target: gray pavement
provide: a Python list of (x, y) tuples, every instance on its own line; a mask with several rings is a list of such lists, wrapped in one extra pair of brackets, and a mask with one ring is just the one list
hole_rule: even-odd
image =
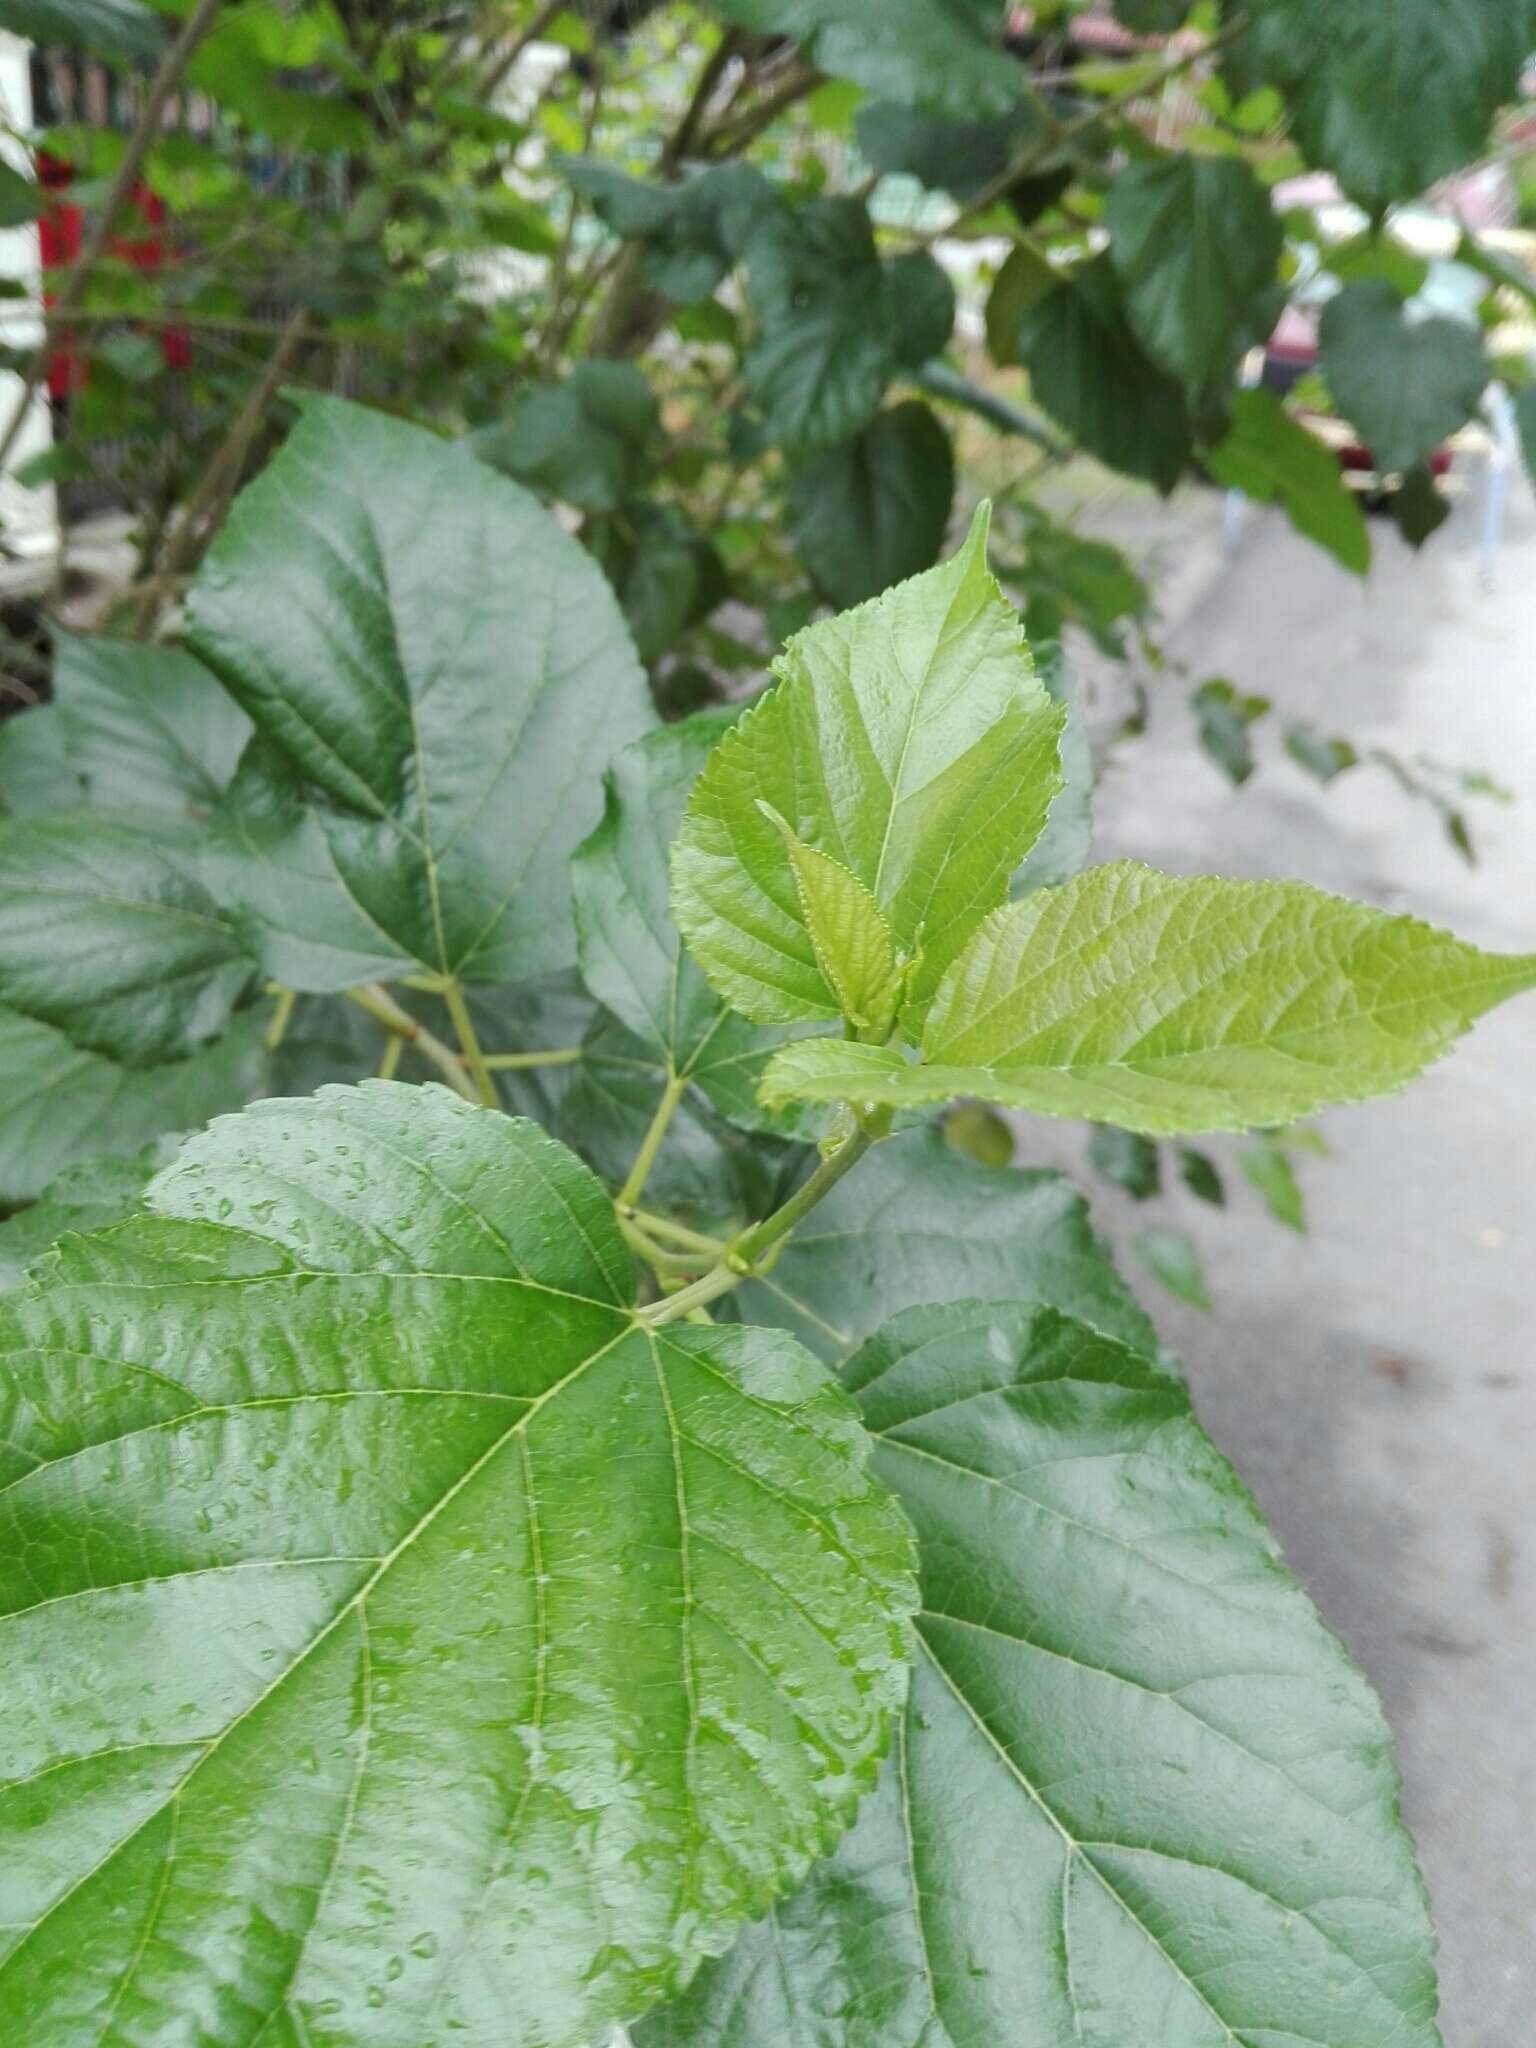
[[(1491, 1017), (1409, 1094), (1324, 1118), (1335, 1159), (1301, 1162), (1312, 1230), (1304, 1239), (1276, 1226), (1236, 1175), (1223, 1213), (1184, 1195), (1162, 1206), (1201, 1243), (1217, 1304), (1208, 1319), (1140, 1286), (1164, 1336), (1184, 1355), (1202, 1417), (1254, 1487), (1299, 1574), (1375, 1680), (1397, 1733), (1406, 1800), (1441, 1929), (1444, 2033), (1449, 2048), (1531, 2048), (1536, 2041), (1536, 1093), (1536, 997)], [(1334, 732), (1489, 770), (1518, 794), (1516, 806), (1474, 805), (1481, 865), (1465, 868), (1429, 816), (1376, 771), (1357, 772), (1325, 792), (1277, 753), (1278, 733), (1258, 737), (1266, 765), (1237, 792), (1191, 747), (1182, 677), (1155, 678), (1149, 735), (1121, 752), (1100, 789), (1096, 859), (1132, 852), (1174, 871), (1293, 876), (1426, 916), (1492, 948), (1536, 948), (1536, 506), (1521, 482), (1494, 590), (1480, 589), (1467, 511), (1417, 558), (1375, 519), (1376, 567), (1362, 588), (1270, 513), (1254, 514), (1233, 559), (1216, 566), (1211, 493), (1152, 522), (1163, 553), (1203, 595), (1167, 635), (1167, 652), (1196, 679), (1219, 673)], [(1018, 1157), (1082, 1167), (1080, 1136), (1034, 1123), (1023, 1131)], [(1122, 1237), (1149, 1217), (1096, 1182), (1099, 1219)], [(1179, 532), (1191, 532), (1202, 561), (1180, 560)]]

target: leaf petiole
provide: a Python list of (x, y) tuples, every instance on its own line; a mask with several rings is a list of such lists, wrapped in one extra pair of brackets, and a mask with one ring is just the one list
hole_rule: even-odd
[(482, 1055), (483, 1065), (488, 1071), (521, 1069), (574, 1063), (582, 1057), (582, 1047), (576, 1046), (523, 1052), (490, 1053)]
[(439, 991), (448, 1009), (462, 1052), (464, 1062), (473, 1078), (480, 1101), (488, 1108), (500, 1108), (500, 1101), (495, 1082), (489, 1070), (460, 984), (455, 978), (444, 977)]
[(346, 989), (343, 993), (396, 1037), (415, 1046), (456, 1092), (467, 1100), (478, 1103), (479, 1096), (459, 1056), (398, 1004), (381, 984), (371, 983)]
[(669, 1071), (669, 1078), (627, 1177), (616, 1198), (616, 1206), (620, 1211), (633, 1208), (643, 1190), (672, 1119), (687, 1087), (687, 1079)]

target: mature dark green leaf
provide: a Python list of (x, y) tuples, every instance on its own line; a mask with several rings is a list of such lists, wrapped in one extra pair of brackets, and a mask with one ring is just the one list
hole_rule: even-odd
[(1220, 1174), (1207, 1153), (1181, 1144), (1177, 1149), (1181, 1180), (1198, 1199), (1215, 1206), (1225, 1206), (1225, 1193)]
[(861, 85), (873, 96), (967, 120), (1008, 112), (1021, 98), (1018, 65), (1000, 50), (1006, 8), (1002, 0), (882, 0), (874, 9), (859, 0), (719, 0), (720, 12), (749, 29), (791, 35), (818, 69)]
[[(363, 107), (336, 86), (336, 61), (344, 58), (347, 32), (334, 7), (314, 5), (290, 10), (272, 7), (263, 0), (245, 0), (245, 4), (224, 4), (187, 67), (187, 79), (264, 141), (317, 151), (344, 150), (366, 157), (376, 133)], [(290, 82), (295, 74), (307, 74), (302, 87)]]
[(175, 1155), (175, 1138), (168, 1133), (129, 1157), (97, 1157), (70, 1168), (45, 1187), (33, 1204), (0, 1223), (0, 1292), (16, 1285), (36, 1259), (67, 1232), (88, 1232), (120, 1221), (139, 1209), (148, 1181)]
[(879, 259), (867, 210), (858, 200), (841, 197), (814, 201), (796, 211), (772, 213), (753, 236), (747, 251), (747, 290), (758, 331), (743, 365), (748, 387), (764, 412), (769, 437), (787, 447), (820, 448), (841, 441), (869, 420), (899, 366), (917, 367), (946, 344), (953, 319), (953, 290), (939, 266), (924, 252), (911, 252), (884, 266)]
[(948, 1144), (937, 1127), (905, 1131), (875, 1148), (797, 1229), (769, 1274), (746, 1283), (735, 1298), (750, 1322), (782, 1324), (827, 1359), (838, 1359), (897, 1311), (922, 1304), (952, 1302), (980, 1292), (1053, 1305), (1146, 1351), (1156, 1344), (1150, 1325), (1091, 1227), (1086, 1202), (1071, 1184), (1055, 1172), (980, 1165)]
[(1494, 112), (1514, 97), (1533, 34), (1528, 9), (1505, 0), (1400, 0), (1390, 9), (1338, 6), (1334, 0), (1258, 0), (1246, 9), (1236, 59), (1244, 72), (1280, 87), (1289, 103), (1292, 129), (1311, 162), (1334, 172), (1344, 189), (1371, 213), (1393, 201), (1417, 196), (1445, 176), (1484, 153)]
[(950, 439), (929, 407), (918, 401), (909, 401), (881, 413), (860, 434), (801, 465), (790, 481), (788, 500), (791, 527), (802, 562), (830, 600), (841, 607), (856, 605), (932, 565), (939, 555), (947, 530), (954, 489), (954, 465)]
[(1296, 530), (1330, 550), (1346, 568), (1363, 576), (1371, 561), (1370, 539), (1363, 511), (1346, 483), (1336, 454), (1287, 414), (1279, 399), (1269, 391), (1251, 388), (1233, 397), (1230, 429), (1218, 446), (1203, 453), (1203, 463), (1217, 481), (1265, 504), (1279, 500)]
[(1378, 1701), (1280, 1559), (1250, 1495), (1195, 1422), (1184, 1386), (1145, 1357), (1064, 1316), (1022, 1305), (969, 1303), (901, 1315), (846, 1368), (876, 1442), (876, 1461), (919, 1533), (923, 1603), (917, 1671), (894, 1753), (853, 1831), (808, 1883), (638, 2032), (643, 2048), (941, 2048), (1187, 2047), (1308, 2041), (1316, 2048), (1435, 2048), (1433, 1942)]
[(1124, 473), (1146, 478), (1165, 494), (1174, 487), (1192, 450), (1193, 438), (1181, 387), (1145, 356), (1128, 323), (1115, 274), (1106, 254), (1075, 265), (1064, 281), (1025, 309), (1019, 328), (1019, 352), (1030, 373), (1034, 395), (1083, 448)]
[(1437, 487), (1429, 463), (1421, 462), (1408, 471), (1392, 495), (1391, 508), (1395, 524), (1411, 546), (1417, 549), (1441, 527), (1451, 515), (1451, 504)]
[(594, 512), (614, 511), (638, 486), (660, 428), (659, 406), (646, 378), (631, 363), (590, 360), (578, 364), (560, 383), (536, 388), (525, 394), (507, 431), (495, 427), (469, 439), (474, 453), (544, 496)]
[(1273, 1137), (1261, 1136), (1240, 1147), (1237, 1156), (1241, 1171), (1262, 1198), (1274, 1219), (1301, 1234), (1306, 1232), (1305, 1203), (1292, 1166), (1283, 1145)]
[(613, 519), (591, 521), (585, 537), (618, 598), (641, 658), (650, 663), (673, 646), (684, 631), (714, 610), (728, 592), (727, 576), (713, 543), (692, 528), (681, 508), (674, 504), (631, 499)]
[(139, 0), (7, 0), (5, 26), (15, 34), (42, 47), (78, 47), (104, 57), (147, 58), (155, 56), (163, 46), (164, 32), (158, 16)]
[(9, 1902), (0, 2017), (39, 2048), (132, 2023), (150, 2040), (217, 2006), (229, 2041), (420, 2042), (439, 2031), (474, 2048), (575, 2048), (683, 1986), (701, 1961), (832, 1846), (869, 1781), (906, 1684), (910, 1541), (846, 1395), (784, 1334), (727, 1327), (651, 1333), (633, 1315), (633, 1274), (602, 1185), (545, 1134), (432, 1089), (375, 1082), (221, 1121), (151, 1185), (152, 1216), (65, 1245), (0, 1313), (12, 1374), (7, 1435), (3, 1834)]
[(716, 995), (686, 951), (671, 917), (668, 896), (668, 856), (683, 819), (688, 796), (710, 753), (734, 722), (735, 711), (708, 712), (650, 733), (621, 753), (608, 773), (605, 816), (571, 861), (580, 967), (589, 990), (674, 1073), (693, 1082), (722, 1114), (753, 1129), (785, 1130), (784, 1119), (770, 1117), (756, 1102), (756, 1083), (769, 1052), (783, 1041), (784, 1032), (753, 1027)]
[(237, 1016), (222, 1037), (188, 1059), (135, 1068), (81, 1049), (55, 1028), (0, 1004), (0, 1205), (32, 1200), (63, 1170), (106, 1152), (130, 1154), (161, 1133), (195, 1127), (263, 1092), (262, 1019), (250, 1012)]
[(1231, 359), (1233, 338), (1250, 303), (1274, 280), (1284, 240), (1283, 230), (1264, 187), (1241, 157), (1180, 153), (1124, 167), (1111, 183), (1105, 213), (1111, 259), (1123, 285), (1125, 315), (1149, 358), (1193, 392), (1225, 372)]
[(1210, 759), (1233, 784), (1240, 786), (1252, 775), (1254, 764), (1250, 727), (1269, 712), (1271, 705), (1269, 698), (1240, 692), (1227, 679), (1211, 678), (1197, 688), (1191, 696), (1201, 747)]
[(1132, 862), (1117, 862), (993, 912), (955, 960), (934, 996), (922, 1032), (923, 1065), (908, 1065), (898, 1048), (814, 1037), (780, 1049), (761, 1083), (764, 1101), (877, 1102), (910, 1108), (971, 1096), (1036, 1113), (1086, 1117), (1155, 1135), (1289, 1123), (1331, 1102), (1356, 1101), (1403, 1087), (1489, 1009), (1536, 984), (1536, 955), (1489, 955), (1433, 927), (1296, 883), (1174, 878)]
[(210, 896), (197, 872), (202, 833), (168, 816), (115, 817), (82, 810), (0, 826), (0, 1002), (61, 1032), (79, 1049), (138, 1067), (188, 1054), (218, 1034), (253, 976), (253, 964), (232, 923)]
[(1061, 275), (1050, 262), (1031, 246), (1020, 244), (1011, 249), (998, 272), (988, 296), (985, 316), (988, 352), (994, 364), (1003, 367), (1014, 367), (1020, 363), (1019, 336), (1023, 316), (1037, 301), (1060, 285)]
[(1319, 333), (1320, 367), (1338, 407), (1358, 428), (1381, 472), (1410, 472), (1476, 412), (1489, 377), (1477, 329), (1442, 316), (1416, 317), (1385, 279), (1363, 279), (1344, 287), (1323, 309)]
[(783, 209), (773, 186), (753, 167), (737, 163), (688, 174), (671, 186), (632, 178), (612, 166), (588, 159), (564, 158), (558, 164), (575, 190), (588, 199), (604, 223), (623, 238), (638, 241), (643, 247), (645, 276), (658, 293), (683, 305), (708, 299), (766, 219)]
[(240, 498), (187, 599), (189, 640), (251, 715), (260, 733), (225, 803), (222, 824), (236, 850), (229, 877), (271, 973), (315, 992), (421, 967), (484, 982), (532, 977), (574, 958), (566, 858), (599, 817), (605, 760), (654, 721), (641, 672), (614, 599), (595, 564), (519, 487), (426, 432), (333, 399), (311, 402), (282, 451)]
[(1001, 114), (984, 119), (950, 117), (918, 111), (901, 103), (876, 101), (860, 107), (855, 128), (861, 156), (878, 172), (910, 174), (930, 189), (944, 191), (963, 203), (1005, 171), (1012, 161), (1044, 135), (1044, 115), (1037, 101), (1023, 100)]
[(249, 719), (203, 664), (181, 649), (54, 631), (54, 697), (69, 761), (92, 802), (110, 807), (160, 809), (202, 819), (210, 813), (231, 779), (252, 729)]
[(1101, 1125), (1093, 1131), (1088, 1148), (1089, 1161), (1095, 1170), (1138, 1201), (1147, 1199), (1161, 1191), (1161, 1174), (1158, 1147), (1153, 1141), (1137, 1133), (1111, 1125)]
[(0, 722), (0, 817), (35, 816), (84, 803), (86, 793), (83, 781), (71, 765), (63, 719), (57, 704), (43, 703), (13, 713)]
[(1161, 1286), (1188, 1305), (1208, 1313), (1212, 1305), (1198, 1249), (1188, 1233), (1173, 1227), (1155, 1227), (1134, 1235), (1129, 1243), (1132, 1253)]
[(1026, 629), (1032, 643), (1058, 638), (1067, 622), (1082, 625), (1108, 653), (1120, 655), (1124, 622), (1144, 617), (1150, 607), (1149, 592), (1120, 549), (1107, 542), (1084, 536), (1031, 507), (1028, 519), (1023, 560), (1004, 571), (1010, 585), (1018, 588), (1025, 597)]
[(1139, 35), (1168, 35), (1183, 25), (1191, 11), (1192, 0), (1112, 0), (1113, 12), (1124, 25)]
[(987, 568), (984, 509), (961, 550), (947, 563), (793, 639), (775, 666), (778, 683), (723, 739), (695, 788), (673, 862), (673, 912), (695, 957), (718, 992), (744, 1014), (764, 1023), (838, 1017), (842, 1010), (816, 959), (782, 833), (760, 805), (771, 805), (806, 843), (842, 862), (874, 896), (904, 954), (920, 952), (907, 1009), (919, 1016), (940, 976), (988, 906), (1004, 900), (1009, 877), (1038, 837), (1059, 784), (1058, 745), (1062, 717), (1036, 676), (1013, 613)]

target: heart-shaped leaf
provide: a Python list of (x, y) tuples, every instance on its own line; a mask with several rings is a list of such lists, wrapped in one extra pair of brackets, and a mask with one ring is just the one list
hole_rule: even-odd
[(916, 956), (907, 1011), (918, 1019), (940, 976), (987, 910), (1006, 899), (1009, 877), (1038, 837), (1060, 782), (1059, 737), (1064, 714), (1037, 679), (1015, 617), (987, 568), (985, 507), (953, 559), (841, 617), (817, 623), (791, 640), (775, 667), (778, 683), (719, 744), (695, 787), (673, 859), (673, 912), (694, 956), (718, 992), (743, 1013), (763, 1023), (838, 1016), (841, 1007), (817, 960), (785, 839), (762, 804), (777, 812), (804, 843), (842, 863), (873, 896), (902, 952)]
[(1085, 1117), (1153, 1135), (1286, 1124), (1331, 1103), (1360, 1100), (1404, 1086), (1493, 1006), (1536, 984), (1536, 955), (1491, 955), (1428, 925), (1294, 883), (1173, 878), (1128, 861), (1095, 869), (995, 913), (956, 961), (935, 997), (924, 1032), (921, 1065), (909, 1065), (895, 1048), (816, 1038), (781, 1049), (763, 1076), (765, 1102), (863, 1100), (912, 1107), (971, 1095), (1041, 1114)]
[(600, 775), (609, 755), (653, 722), (642, 674), (612, 594), (587, 554), (518, 486), (432, 434), (338, 400), (311, 402), (281, 452), (241, 497), (187, 599), (188, 639), (253, 718), (261, 739), (227, 799), (225, 823), (237, 851), (228, 871), (271, 972), (290, 984), (322, 992), (387, 973), (427, 969), (475, 981), (519, 980), (569, 964), (574, 956), (566, 860), (601, 812)]
[(1477, 328), (1440, 315), (1415, 319), (1386, 278), (1363, 278), (1345, 286), (1323, 309), (1319, 327), (1319, 364), (1334, 400), (1362, 435), (1380, 472), (1410, 472), (1475, 413), (1490, 375)]
[(151, 1186), (152, 1215), (61, 1246), (34, 1289), (6, 1296), (0, 1528), (0, 1856), (7, 1896), (0, 2002), (5, 2037), (58, 2048), (129, 2026), (160, 2040), (205, 2012), (238, 2048), (306, 2040), (356, 2048), (452, 2039), (470, 2048), (575, 2048), (681, 1986), (742, 1917), (761, 1912), (848, 1824), (905, 1687), (910, 1542), (846, 1397), (786, 1335), (726, 1327), (652, 1332), (633, 1314), (633, 1273), (602, 1186), (551, 1138), (437, 1089), (376, 1082), (262, 1106), (216, 1125)]
[(638, 2031), (643, 2048), (771, 2048), (811, 2039), (821, 2048), (1153, 2048), (1232, 2048), (1307, 2041), (1317, 2048), (1436, 2048), (1433, 1940), (1378, 1702), (1281, 1561), (1249, 1494), (1194, 1421), (1184, 1386), (1150, 1360), (1051, 1310), (973, 1303), (902, 1315), (848, 1366), (886, 1478), (918, 1528), (924, 1606), (914, 1684), (893, 1757), (852, 1833), (806, 1887), (701, 1974), (691, 1992)]

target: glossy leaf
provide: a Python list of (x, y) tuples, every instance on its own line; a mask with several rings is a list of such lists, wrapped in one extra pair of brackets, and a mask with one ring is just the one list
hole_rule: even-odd
[(63, 1032), (0, 1003), (0, 1205), (34, 1199), (62, 1171), (106, 1152), (131, 1153), (162, 1133), (194, 1127), (248, 1100), (263, 1089), (262, 1019), (249, 1012), (238, 1015), (222, 1036), (187, 1059), (134, 1068), (76, 1046)]
[(201, 833), (175, 819), (66, 812), (0, 826), (0, 1002), (61, 1032), (78, 1048), (132, 1065), (146, 1065), (192, 1052), (220, 1032), (255, 971), (234, 927), (204, 887), (197, 870)]
[(1106, 255), (1075, 265), (1066, 280), (1025, 308), (1019, 328), (1019, 355), (1029, 371), (1034, 395), (1083, 448), (1114, 468), (1152, 482), (1164, 495), (1171, 491), (1191, 453), (1193, 438), (1181, 386), (1147, 357), (1129, 326), (1118, 282)]
[(695, 958), (719, 993), (746, 1015), (763, 1022), (838, 1016), (841, 1009), (817, 962), (783, 837), (758, 805), (771, 804), (806, 843), (842, 862), (873, 895), (903, 953), (920, 953), (908, 1010), (919, 1017), (940, 975), (987, 909), (1005, 898), (1009, 876), (1038, 837), (1059, 784), (1058, 739), (1062, 716), (1037, 679), (1014, 617), (986, 567), (986, 518), (979, 516), (964, 547), (949, 562), (838, 618), (816, 624), (793, 639), (775, 666), (778, 684), (723, 740), (694, 788), (673, 862), (673, 911)]
[(157, 1139), (130, 1157), (97, 1157), (68, 1169), (43, 1189), (35, 1203), (0, 1222), (0, 1292), (16, 1285), (40, 1255), (68, 1232), (88, 1232), (122, 1220), (140, 1208), (144, 1191), (154, 1174), (174, 1156), (175, 1140), (170, 1135)]
[(1476, 329), (1441, 315), (1413, 318), (1389, 282), (1368, 278), (1345, 286), (1323, 309), (1319, 333), (1320, 367), (1336, 402), (1367, 443), (1378, 469), (1386, 473), (1409, 472), (1468, 420), (1478, 408), (1489, 374)]
[(1124, 287), (1126, 317), (1147, 354), (1160, 369), (1193, 390), (1224, 373), (1230, 360), (1234, 335), (1249, 304), (1274, 280), (1284, 240), (1280, 220), (1252, 169), (1239, 157), (1180, 153), (1127, 166), (1112, 180), (1105, 209), (1111, 259)]
[(1056, 1172), (983, 1165), (950, 1146), (938, 1129), (930, 1126), (905, 1132), (877, 1146), (796, 1230), (768, 1275), (745, 1283), (734, 1299), (748, 1322), (782, 1324), (829, 1361), (845, 1356), (893, 1314), (916, 1305), (956, 1301), (979, 1292), (1047, 1303), (1145, 1350), (1156, 1343), (1149, 1323), (1094, 1233), (1083, 1196)]
[(223, 826), (235, 850), (229, 879), (270, 972), (291, 985), (321, 992), (386, 973), (428, 969), (482, 981), (522, 979), (569, 963), (574, 951), (566, 860), (600, 814), (600, 775), (609, 755), (653, 722), (643, 678), (617, 607), (596, 566), (519, 487), (424, 431), (335, 400), (312, 401), (280, 453), (240, 498), (187, 598), (188, 639), (253, 718), (260, 736), (226, 801)]
[(765, 1102), (857, 1100), (915, 1107), (969, 1095), (1042, 1114), (1088, 1117), (1152, 1135), (1287, 1123), (1331, 1102), (1356, 1101), (1398, 1089), (1441, 1054), (1483, 1013), (1536, 983), (1536, 955), (1489, 955), (1431, 926), (1294, 883), (1172, 878), (1130, 861), (1104, 866), (992, 914), (937, 990), (923, 1033), (923, 1065), (908, 1065), (897, 1049), (815, 1038), (783, 1048), (770, 1062), (761, 1085)]
[(802, 464), (789, 482), (788, 509), (797, 551), (816, 583), (833, 603), (845, 608), (879, 595), (886, 588), (930, 567), (938, 557), (946, 535), (954, 490), (954, 464), (950, 438), (930, 408), (915, 400), (881, 411), (858, 435)]
[(1213, 2048), (1306, 2040), (1318, 2048), (1435, 2048), (1433, 1943), (1378, 1701), (1282, 1562), (1246, 1488), (1197, 1425), (1184, 1386), (1145, 1357), (1049, 1310), (977, 1302), (907, 1313), (881, 1331), (846, 1369), (876, 1442), (876, 1462), (918, 1529), (924, 1607), (914, 1684), (892, 1759), (853, 1831), (804, 1888), (701, 1974), (688, 1995), (638, 2030), (642, 2048), (772, 2048), (804, 2040), (825, 2048)]
[(672, 1072), (693, 1082), (724, 1115), (758, 1129), (783, 1128), (756, 1103), (755, 1089), (763, 1064), (784, 1033), (752, 1026), (716, 995), (682, 945), (668, 903), (668, 856), (683, 817), (690, 791), (712, 750), (732, 727), (735, 712), (708, 712), (648, 734), (621, 753), (608, 774), (605, 818), (572, 858), (572, 880), (581, 971), (588, 988)]
[(1246, 11), (1238, 53), (1245, 70), (1279, 87), (1288, 101), (1292, 127), (1310, 162), (1334, 172), (1346, 192), (1374, 214), (1392, 201), (1411, 198), (1484, 153), (1491, 119), (1500, 106), (1515, 98), (1522, 65), (1530, 53), (1530, 21), (1508, 0), (1402, 0), (1389, 11), (1366, 7), (1342, 10), (1330, 0), (1259, 0)]
[(4, 1298), (12, 1393), (7, 1435), (3, 1829), (9, 1901), (0, 2016), (38, 2048), (130, 2026), (152, 2039), (217, 2006), (229, 2042), (418, 2043), (434, 2031), (482, 2048), (575, 2048), (680, 1986), (743, 1916), (763, 1910), (847, 1824), (904, 1690), (909, 1541), (845, 1395), (784, 1335), (725, 1328), (651, 1334), (632, 1316), (633, 1276), (602, 1186), (552, 1139), (437, 1090), (374, 1082), (302, 1103), (270, 1102), (195, 1139), (149, 1190), (154, 1216), (61, 1246), (36, 1289)]
[(1224, 438), (1201, 458), (1215, 480), (1261, 503), (1280, 502), (1296, 531), (1328, 549), (1345, 567), (1362, 576), (1371, 564), (1370, 538), (1363, 511), (1345, 480), (1336, 454), (1289, 416), (1273, 392), (1253, 388), (1233, 396), (1231, 425)]
[(63, 723), (68, 756), (94, 804), (160, 809), (206, 818), (231, 779), (252, 727), (248, 718), (205, 666), (181, 649), (55, 631), (53, 701)]
[(746, 28), (794, 37), (816, 68), (862, 85), (871, 95), (965, 119), (1009, 112), (1021, 98), (1017, 66), (1000, 48), (1006, 10), (999, 0), (884, 0), (873, 9), (857, 0), (719, 0), (721, 14)]

